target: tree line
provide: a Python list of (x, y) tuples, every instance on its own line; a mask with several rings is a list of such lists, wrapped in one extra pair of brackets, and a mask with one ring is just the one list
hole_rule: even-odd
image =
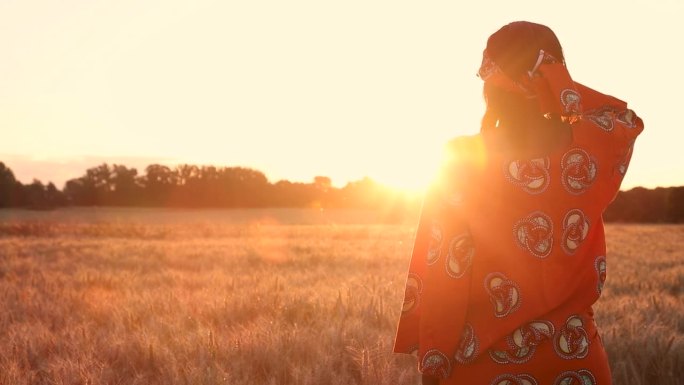
[(39, 179), (25, 185), (17, 181), (12, 171), (0, 161), (0, 207), (20, 207), (36, 209), (47, 209), (66, 206), (172, 207), (185, 208), (242, 208), (275, 207), (356, 208), (380, 208), (384, 210), (398, 212), (408, 205), (415, 204), (417, 199), (382, 185), (369, 178), (351, 182), (342, 188), (333, 187), (329, 177), (316, 176), (311, 183), (290, 182), (285, 179), (271, 184), (262, 172), (250, 168), (202, 166), (184, 164), (174, 167), (158, 164), (148, 165), (141, 176), (136, 169), (116, 164), (103, 164), (87, 169), (84, 175), (67, 181), (61, 191), (52, 183), (44, 185)]
[(627, 191), (621, 191), (604, 213), (604, 220), (611, 222), (667, 223), (684, 223), (684, 186), (675, 187), (648, 189), (641, 187), (637, 187)]
[[(37, 179), (29, 184), (23, 184), (16, 179), (12, 171), (0, 161), (0, 207), (18, 207), (34, 209), (49, 209), (67, 206), (173, 207), (184, 208), (234, 208), (289, 207), (342, 208), (377, 209), (400, 216), (404, 212), (414, 213), (419, 202), (416, 198), (384, 186), (368, 178), (349, 183), (340, 189), (332, 186), (330, 178), (323, 176), (316, 176), (311, 183), (291, 182), (285, 179), (271, 184), (262, 172), (250, 168), (202, 166), (184, 164), (172, 167), (155, 163), (146, 167), (143, 174), (139, 175), (137, 169), (115, 164), (103, 164), (87, 169), (84, 175), (67, 181), (61, 191), (51, 182), (46, 185)], [(647, 189), (640, 187), (620, 192), (604, 214), (604, 220), (611, 222), (665, 223), (684, 223), (684, 186), (678, 187)]]

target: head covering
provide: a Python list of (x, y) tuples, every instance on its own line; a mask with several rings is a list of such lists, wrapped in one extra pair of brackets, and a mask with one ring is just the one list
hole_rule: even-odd
[[(531, 99), (537, 99), (540, 113), (548, 118), (559, 117), (563, 120), (572, 123), (577, 121), (582, 111), (581, 98), (576, 85), (562, 59), (556, 57), (549, 52), (555, 48), (561, 56), (560, 45), (552, 32), (545, 26), (538, 24), (526, 22), (516, 22), (508, 25), (497, 32), (493, 37), (497, 34), (507, 34), (508, 40), (513, 40), (515, 44), (504, 53), (491, 52), (502, 48), (493, 46), (491, 37), (487, 49), (483, 52), (482, 63), (477, 75), (488, 84), (519, 94)], [(531, 66), (523, 71), (506, 71), (501, 68), (519, 67), (522, 61), (524, 66), (529, 56), (529, 47), (540, 47), (536, 53), (535, 60)], [(557, 47), (551, 47), (549, 41), (553, 41)], [(497, 63), (493, 57), (498, 57), (501, 63)], [(525, 34), (515, 31), (524, 29)], [(550, 34), (551, 38), (546, 37)]]

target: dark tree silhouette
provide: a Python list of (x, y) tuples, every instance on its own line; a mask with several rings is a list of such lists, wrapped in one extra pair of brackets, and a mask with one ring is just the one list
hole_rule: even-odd
[(167, 166), (157, 164), (153, 164), (146, 167), (146, 174), (141, 180), (145, 193), (144, 195), (146, 199), (145, 202), (148, 205), (158, 205), (165, 206), (171, 197), (172, 189), (176, 186), (177, 182), (176, 174)]
[[(130, 206), (208, 208), (219, 207), (295, 207), (372, 209), (382, 212), (386, 219), (414, 218), (420, 206), (419, 200), (386, 187), (369, 178), (351, 182), (342, 188), (335, 188), (328, 176), (315, 176), (311, 183), (292, 182), (285, 180), (271, 184), (262, 172), (250, 168), (202, 166), (183, 164), (173, 168), (159, 164), (152, 164), (145, 168), (145, 175), (138, 175), (137, 169), (115, 164), (111, 166), (106, 163), (87, 169), (84, 175), (66, 182), (62, 192), (51, 183), (45, 185), (38, 179), (25, 186), (16, 180), (12, 170), (0, 161), (0, 207), (22, 207), (38, 209), (52, 208), (66, 205), (83, 206)], [(605, 213), (604, 218), (607, 222), (684, 223), (684, 187), (647, 189), (638, 187), (628, 191), (620, 191)]]
[(684, 186), (681, 186), (670, 189), (667, 201), (668, 222), (677, 223), (684, 223)]
[(0, 162), (0, 208), (5, 207), (12, 207), (17, 205), (17, 195), (18, 189), (17, 182), (13, 173), (3, 162)]
[(108, 164), (104, 163), (96, 167), (86, 170), (86, 178), (89, 179), (94, 187), (95, 200), (102, 205), (111, 205), (111, 194), (114, 188), (112, 181), (112, 171)]
[(201, 207), (197, 199), (201, 193), (200, 172), (200, 168), (194, 165), (183, 164), (176, 167), (173, 171), (176, 175), (176, 187), (172, 196), (169, 202), (170, 205), (180, 207)]
[(64, 206), (66, 205), (66, 200), (63, 192), (59, 191), (53, 183), (49, 182), (45, 189), (45, 199), (44, 208), (54, 208)]
[(109, 192), (111, 195), (109, 199), (113, 205), (122, 206), (130, 206), (138, 204), (137, 200), (139, 195), (144, 189), (138, 184), (137, 175), (137, 170), (134, 168), (128, 168), (122, 165), (115, 164), (112, 168), (109, 179)]
[(272, 195), (271, 202), (274, 207), (310, 207), (315, 205), (316, 191), (313, 185), (304, 183), (294, 182), (295, 183), (285, 180), (280, 180), (272, 187)]
[(668, 203), (670, 192), (673, 188), (658, 188), (651, 190), (642, 187), (638, 187), (627, 191), (620, 191), (615, 199), (607, 209), (604, 215), (605, 220), (611, 222), (626, 222), (659, 223), (669, 221)]
[(110, 180), (111, 171), (106, 163), (99, 166), (86, 170), (86, 175), (78, 178), (67, 181), (64, 188), (64, 192), (71, 204), (81, 206), (107, 205), (110, 204), (109, 198), (112, 187)]
[(47, 208), (47, 197), (46, 188), (40, 180), (34, 179), (32, 183), (24, 187), (24, 192), (26, 205), (30, 208), (35, 209), (40, 209)]

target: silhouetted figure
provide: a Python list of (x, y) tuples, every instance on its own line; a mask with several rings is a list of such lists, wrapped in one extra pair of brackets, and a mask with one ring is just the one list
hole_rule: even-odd
[(514, 22), (489, 37), (479, 74), (484, 81), (484, 94), (487, 106), (479, 135), (457, 138), (449, 143), (439, 180), (431, 187), (425, 199), (408, 274), (404, 304), (395, 344), (395, 352), (416, 352), (425, 383), (456, 384), (609, 384), (611, 380), (608, 362), (593, 319), (592, 304), (599, 298), (606, 275), (606, 249), (602, 214), (617, 193), (631, 157), (634, 140), (643, 129), (643, 123), (625, 103), (571, 80), (559, 41), (548, 27), (527, 22)]

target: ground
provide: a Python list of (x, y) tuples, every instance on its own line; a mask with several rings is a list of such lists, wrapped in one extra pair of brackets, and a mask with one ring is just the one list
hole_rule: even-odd
[[(373, 214), (363, 212), (306, 210), (78, 210), (39, 213), (16, 211), (0, 211), (0, 384), (416, 384), (415, 358), (390, 353), (403, 295), (403, 287), (415, 222), (381, 224)], [(608, 225), (608, 279), (601, 299), (595, 307), (597, 320), (610, 358), (615, 385), (684, 384), (684, 225)]]

